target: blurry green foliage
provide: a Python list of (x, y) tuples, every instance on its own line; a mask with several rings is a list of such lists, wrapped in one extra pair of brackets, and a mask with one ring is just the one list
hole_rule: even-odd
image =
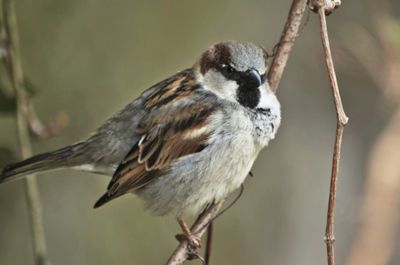
[(4, 80), (0, 79), (0, 113), (14, 113), (16, 109), (16, 106), (14, 96), (7, 93), (6, 86), (3, 81)]
[(33, 97), (37, 94), (38, 90), (37, 86), (32, 82), (32, 80), (27, 77), (24, 78), (24, 83), (25, 91), (27, 91), (28, 95), (28, 96)]
[[(7, 113), (5, 114), (15, 113), (16, 109), (15, 98), (12, 92), (11, 86), (8, 79), (3, 77), (7, 76), (4, 74), (5, 69), (0, 69), (0, 74), (1, 72), (0, 79), (0, 113)], [(27, 92), (29, 97), (31, 97), (35, 96), (38, 89), (37, 88), (34, 84), (29, 78), (25, 78), (24, 82), (24, 86)]]

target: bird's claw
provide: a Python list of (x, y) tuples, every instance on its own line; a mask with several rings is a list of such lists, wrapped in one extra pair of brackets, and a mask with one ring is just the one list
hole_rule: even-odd
[(188, 254), (187, 259), (190, 260), (199, 259), (204, 265), (205, 263), (205, 262), (203, 258), (199, 255), (199, 252), (198, 252), (201, 247), (201, 241), (200, 237), (198, 237), (190, 233), (191, 234), (177, 234), (175, 237), (178, 241), (182, 243), (182, 242), (186, 241), (188, 245), (187, 246)]
[(201, 248), (201, 241), (200, 237), (198, 237), (190, 233), (191, 234), (178, 234), (175, 236), (178, 241), (181, 242), (186, 241), (190, 247), (194, 248), (192, 249), (197, 249)]

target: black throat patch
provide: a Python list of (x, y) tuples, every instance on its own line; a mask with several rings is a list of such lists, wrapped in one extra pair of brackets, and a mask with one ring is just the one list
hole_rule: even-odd
[[(237, 94), (236, 96), (238, 101), (242, 106), (247, 107), (252, 109), (256, 107), (260, 100), (261, 94), (259, 88), (259, 83), (254, 86), (254, 82), (248, 78), (248, 73), (244, 72), (237, 71), (231, 67), (226, 65), (223, 67), (219, 67), (218, 70), (227, 80), (231, 80), (236, 82), (239, 86), (237, 90)], [(265, 81), (265, 74), (261, 76), (261, 82), (264, 83)]]
[(259, 88), (249, 88), (247, 87), (242, 85), (241, 87), (240, 85), (237, 91), (237, 99), (239, 103), (243, 106), (248, 108), (253, 109), (259, 104), (260, 98), (261, 96)]

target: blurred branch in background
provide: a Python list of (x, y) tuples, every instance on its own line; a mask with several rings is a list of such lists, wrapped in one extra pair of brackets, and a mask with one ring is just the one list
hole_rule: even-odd
[[(295, 40), (299, 34), (301, 22), (306, 8), (307, 0), (293, 0), (286, 23), (279, 42), (277, 45), (275, 54), (268, 72), (268, 77), (269, 83), (273, 91), (277, 90), (281, 78), (284, 70), (291, 50)], [(222, 206), (223, 202), (212, 205), (193, 225), (191, 229), (192, 234), (200, 238), (206, 230), (208, 225), (218, 214)], [(167, 265), (181, 265), (187, 260), (189, 260), (198, 257), (197, 253), (193, 254), (186, 241), (182, 241), (172, 254), (167, 263)]]
[[(47, 138), (58, 133), (60, 131), (68, 124), (68, 116), (62, 112), (57, 114), (54, 120), (51, 121), (46, 124), (43, 124), (36, 114), (34, 107), (31, 102), (27, 99), (21, 113), (24, 115), (27, 122), (27, 126), (30, 132), (33, 135), (39, 138)], [(14, 87), (13, 80), (15, 74), (14, 69), (16, 59), (17, 60), (16, 56), (12, 56), (13, 52), (12, 50), (13, 42), (10, 33), (12, 34), (17, 29), (11, 29), (12, 24), (7, 21), (12, 18), (7, 13), (6, 6), (8, 1), (4, 0), (2, 16), (0, 18), (0, 60), (3, 60), (7, 72), (11, 80), (10, 80)], [(15, 113), (16, 109), (15, 104), (10, 104), (10, 102), (16, 102), (15, 95), (9, 95), (1, 82), (0, 84), (0, 102), (1, 103), (0, 111), (7, 111), (11, 110)], [(28, 97), (36, 91), (35, 87), (31, 81), (24, 76), (21, 69), (21, 80), (19, 80), (20, 85), (24, 88), (25, 97)], [(19, 40), (15, 39), (14, 42)]]
[(362, 45), (355, 46), (350, 43), (345, 43), (345, 48), (358, 62), (365, 70), (383, 93), (387, 103), (395, 105), (395, 111), (389, 122), (376, 141), (370, 155), (367, 171), (367, 175), (364, 198), (362, 203), (361, 222), (362, 222), (348, 258), (346, 265), (383, 265), (390, 264), (399, 230), (398, 225), (400, 218), (398, 210), (400, 205), (400, 83), (400, 24), (391, 13), (388, 1), (370, 1), (371, 6), (370, 13), (375, 30), (372, 34), (359, 27), (354, 28), (351, 34), (356, 34)]
[[(19, 49), (19, 40), (15, 8), (13, 1), (9, 0), (2, 0), (2, 30), (1, 28), (2, 58), (8, 71), (10, 80), (13, 88), (16, 102), (16, 112), (18, 141), (21, 157), (26, 158), (32, 155), (28, 126), (25, 113), (30, 109), (30, 105), (27, 94), (24, 88), (24, 78)], [(46, 244), (43, 225), (41, 203), (36, 179), (34, 175), (30, 175), (24, 180), (27, 203), (31, 219), (32, 241), (35, 257), (35, 264), (40, 265), (48, 264)]]

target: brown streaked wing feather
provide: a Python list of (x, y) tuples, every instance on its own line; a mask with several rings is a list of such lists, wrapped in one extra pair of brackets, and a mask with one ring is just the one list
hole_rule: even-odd
[(175, 75), (175, 78), (171, 78), (169, 83), (165, 86), (158, 90), (146, 99), (144, 103), (144, 107), (149, 110), (154, 110), (168, 107), (171, 104), (181, 99), (189, 96), (193, 90), (198, 89), (192, 70), (188, 69), (179, 73)]
[[(146, 142), (141, 143), (139, 146), (140, 153), (139, 157), (139, 161), (144, 163), (146, 171), (158, 170), (162, 170), (171, 164), (175, 160), (181, 157), (194, 153), (199, 152), (204, 149), (207, 140), (209, 136), (209, 133), (202, 134), (198, 136), (191, 138), (185, 139), (184, 132), (175, 135), (169, 136), (165, 139), (160, 139), (157, 141), (158, 145), (152, 145), (152, 150), (151, 154), (143, 158), (141, 156), (142, 150), (148, 147)], [(162, 134), (157, 137), (162, 138), (163, 136)], [(169, 134), (167, 131), (165, 136)]]
[(110, 200), (143, 187), (155, 178), (164, 174), (173, 162), (180, 158), (203, 150), (206, 146), (206, 142), (211, 133), (207, 122), (210, 116), (216, 111), (216, 107), (213, 101), (199, 100), (193, 100), (192, 97), (195, 90), (200, 89), (195, 84), (194, 78), (190, 71), (185, 74), (180, 73), (165, 86), (161, 88), (147, 98), (144, 102), (144, 106), (149, 112), (138, 125), (137, 129), (137, 133), (143, 135), (139, 142), (138, 141), (118, 167), (108, 187), (108, 190), (100, 205)]

